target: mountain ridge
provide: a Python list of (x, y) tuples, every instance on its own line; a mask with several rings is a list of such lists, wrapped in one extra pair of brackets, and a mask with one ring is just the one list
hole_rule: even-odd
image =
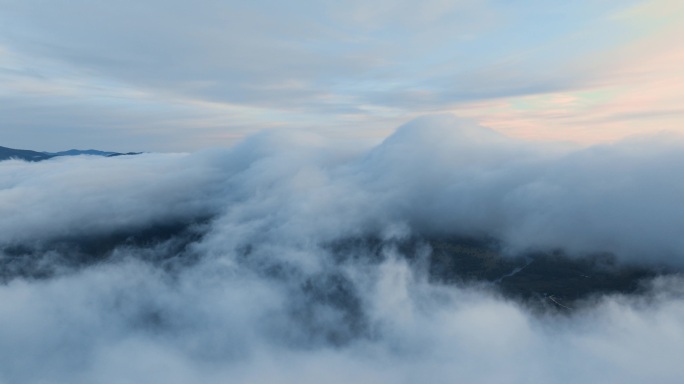
[(129, 155), (137, 155), (143, 152), (131, 152), (123, 153), (90, 149), (86, 150), (72, 149), (66, 151), (54, 152), (44, 152), (22, 149), (17, 149), (0, 146), (0, 161), (13, 159), (17, 159), (32, 162), (36, 162), (50, 159), (55, 157), (68, 156), (76, 156), (85, 155), (109, 157), (113, 157)]

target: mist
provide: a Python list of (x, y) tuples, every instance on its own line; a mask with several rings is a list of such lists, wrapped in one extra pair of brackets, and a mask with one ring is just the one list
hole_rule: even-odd
[[(0, 161), (0, 314), (0, 382), (80, 383), (185, 382), (506, 382), (680, 382), (684, 373), (678, 357), (684, 352), (684, 285), (679, 273), (684, 266), (684, 196), (684, 138), (663, 134), (585, 148), (556, 144), (534, 144), (506, 137), (474, 123), (449, 116), (432, 116), (413, 120), (378, 145), (337, 142), (311, 133), (273, 130), (251, 136), (232, 148), (200, 151), (190, 154), (151, 154), (112, 158), (82, 156), (37, 162)], [(537, 252), (561, 252), (570, 259), (609, 254), (616, 264), (669, 272), (641, 282), (639, 293), (603, 293), (586, 298), (569, 311), (530, 308), (529, 303), (506, 296), (486, 282), (448, 283), (431, 278), (429, 262), (435, 251), (431, 239), (450, 237), (493, 240), (505, 259)]]

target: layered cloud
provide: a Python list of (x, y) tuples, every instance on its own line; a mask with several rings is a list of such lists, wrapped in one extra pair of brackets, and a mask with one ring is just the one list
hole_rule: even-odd
[[(343, 146), (307, 132), (267, 132), (247, 139), (234, 148), (186, 154), (152, 154), (113, 158), (60, 158), (38, 163), (0, 162), (0, 246), (4, 273), (0, 297), (0, 382), (302, 382), (413, 382), (427, 379), (431, 382), (640, 381), (679, 382), (683, 372), (677, 359), (684, 337), (682, 282), (678, 275), (656, 278), (640, 296), (611, 295), (594, 298), (569, 315), (534, 313), (521, 304), (503, 299), (487, 287), (438, 284), (430, 279), (422, 261), (432, 250), (419, 240), (442, 235), (496, 237), (510, 256), (533, 250), (562, 249), (572, 257), (611, 251), (620, 262), (681, 269), (684, 265), (684, 245), (677, 235), (684, 217), (679, 204), (684, 187), (677, 175), (684, 162), (684, 141), (677, 136), (644, 138), (584, 149), (556, 145), (532, 146), (463, 120), (440, 116), (412, 121), (376, 147)], [(379, 250), (339, 246), (352, 239), (375, 239)], [(396, 245), (408, 238), (419, 239), (411, 249)]]
[[(190, 5), (177, 1), (113, 2), (54, 1), (50, 3), (6, 0), (0, 6), (0, 111), (4, 118), (0, 130), (5, 146), (57, 151), (73, 147), (115, 146), (104, 150), (143, 151), (193, 150), (215, 144), (227, 145), (251, 132), (270, 127), (307, 127), (349, 137), (385, 137), (388, 127), (422, 114), (455, 110), (511, 134), (539, 139), (558, 139), (595, 143), (653, 130), (656, 119), (659, 127), (680, 131), (672, 114), (679, 116), (682, 56), (677, 44), (680, 33), (681, 6), (670, 0), (545, 3), (485, 1), (361, 2), (299, 2), (293, 5), (264, 0), (241, 5), (233, 1), (213, 1)], [(579, 99), (554, 109), (544, 102), (559, 99)], [(601, 124), (601, 132), (591, 131)]]
[(174, 154), (147, 154), (115, 161), (106, 158), (58, 159), (34, 165), (15, 161), (3, 162), (3, 217), (7, 218), (0, 238), (4, 243), (40, 237), (51, 238), (76, 233), (103, 232), (167, 221), (214, 217), (213, 226), (230, 225), (230, 231), (244, 231), (243, 238), (275, 236), (273, 241), (332, 240), (345, 234), (381, 233), (398, 225), (418, 234), (453, 233), (496, 236), (517, 251), (532, 248), (566, 248), (573, 253), (613, 252), (632, 261), (680, 263), (684, 249), (676, 234), (684, 217), (679, 202), (684, 186), (676, 175), (682, 162), (682, 137), (666, 135), (630, 139), (617, 144), (578, 149), (555, 144), (539, 147), (509, 138), (470, 122), (444, 115), (418, 119), (404, 126), (378, 146), (366, 149), (338, 147), (324, 138), (304, 132), (295, 133), (273, 132), (256, 135), (230, 150), (201, 152), (192, 155)]

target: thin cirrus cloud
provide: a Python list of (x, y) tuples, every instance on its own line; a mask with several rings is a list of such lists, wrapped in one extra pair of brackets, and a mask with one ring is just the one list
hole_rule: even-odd
[(616, 140), (626, 136), (647, 134), (659, 131), (682, 132), (682, 118), (684, 114), (684, 94), (681, 90), (684, 86), (684, 51), (676, 41), (684, 32), (681, 21), (684, 16), (684, 7), (680, 2), (663, 0), (647, 2), (615, 14), (610, 20), (630, 27), (633, 34), (632, 38), (607, 50), (585, 58), (581, 64), (584, 73), (591, 75), (584, 83), (571, 85), (563, 89), (532, 95), (523, 95), (494, 100), (462, 103), (452, 109), (457, 113), (477, 119), (486, 124), (509, 134), (530, 139), (563, 140), (569, 139), (586, 144)]
[[(0, 69), (4, 137), (14, 146), (35, 147), (29, 138), (49, 143), (111, 143), (121, 150), (190, 150), (213, 145), (228, 145), (241, 136), (267, 127), (299, 127), (320, 129), (341, 137), (384, 137), (390, 128), (420, 114), (450, 111), (484, 122), (509, 134), (536, 139), (560, 139), (586, 143), (608, 140), (632, 133), (674, 127), (662, 119), (624, 114), (630, 104), (653, 105), (656, 110), (677, 110), (676, 71), (663, 71), (663, 65), (676, 69), (682, 55), (663, 56), (676, 45), (678, 18), (675, 3), (664, 0), (621, 2), (573, 2), (569, 4), (546, 4), (460, 1), (456, 2), (354, 2), (242, 3), (215, 1), (192, 5), (182, 2), (38, 2), (5, 0), (0, 9)], [(543, 114), (555, 112), (546, 99), (580, 98), (582, 102), (564, 104), (560, 119)], [(626, 98), (591, 99), (594, 108), (588, 111), (582, 92), (615, 92)], [(651, 99), (629, 101), (630, 95), (653, 94)], [(538, 104), (534, 109), (518, 109), (519, 103)], [(671, 84), (670, 91), (656, 84)]]

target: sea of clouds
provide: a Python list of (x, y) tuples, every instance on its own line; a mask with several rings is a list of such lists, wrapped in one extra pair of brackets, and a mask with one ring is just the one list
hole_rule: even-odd
[[(491, 237), (500, 241), (506, 256), (534, 250), (562, 249), (572, 257), (610, 251), (620, 263), (678, 270), (684, 267), (684, 137), (664, 134), (586, 148), (555, 144), (529, 144), (449, 116), (432, 116), (407, 123), (379, 145), (342, 144), (307, 132), (268, 131), (248, 138), (233, 148), (185, 154), (149, 154), (112, 158), (86, 156), (57, 158), (38, 163), (0, 161), (0, 383), (189, 383), (315, 383), (442, 383), (465, 382), (496, 383), (562, 382), (679, 383), (684, 374), (680, 359), (684, 351), (684, 281), (676, 274), (652, 280), (645, 295), (604, 295), (570, 314), (533, 312), (485, 287), (432, 283), (422, 260), (431, 252), (428, 245), (414, 247), (409, 258), (396, 243), (407, 239), (446, 235)], [(380, 256), (361, 247), (334, 247), (354, 239), (378, 239)]]

